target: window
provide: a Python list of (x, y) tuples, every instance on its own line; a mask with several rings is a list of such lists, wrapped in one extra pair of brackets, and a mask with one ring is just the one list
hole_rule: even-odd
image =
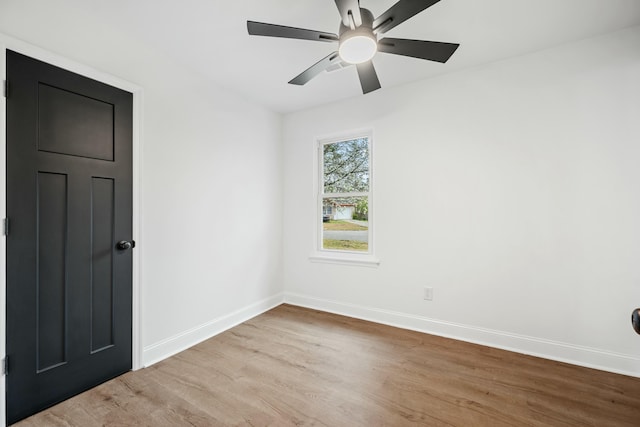
[(371, 179), (371, 134), (363, 134), (352, 137), (319, 141), (318, 148), (319, 170), (318, 212), (321, 212), (318, 228), (319, 232), (318, 249), (324, 253), (362, 255), (372, 255), (372, 234), (370, 225)]

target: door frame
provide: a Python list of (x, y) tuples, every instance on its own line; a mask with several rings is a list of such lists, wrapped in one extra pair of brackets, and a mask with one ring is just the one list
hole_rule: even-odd
[[(17, 52), (41, 61), (129, 92), (133, 93), (133, 137), (132, 141), (133, 167), (132, 187), (133, 192), (132, 233), (133, 240), (142, 241), (141, 212), (142, 181), (143, 103), (143, 89), (137, 85), (114, 76), (97, 70), (49, 51), (0, 33), (0, 83), (6, 80), (6, 53), (7, 49)], [(141, 302), (141, 294), (140, 265), (142, 245), (137, 245), (132, 255), (132, 370), (142, 369)], [(6, 100), (0, 92), (0, 219), (6, 218), (6, 198), (7, 194), (6, 181)], [(4, 359), (6, 352), (6, 237), (0, 232), (0, 359)], [(6, 423), (6, 391), (5, 375), (0, 376), (0, 427), (4, 427)]]

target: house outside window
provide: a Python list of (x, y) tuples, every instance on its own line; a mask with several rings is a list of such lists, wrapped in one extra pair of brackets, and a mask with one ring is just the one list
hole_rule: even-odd
[(372, 194), (371, 153), (371, 133), (365, 133), (344, 138), (318, 141), (319, 174), (318, 212), (322, 212), (319, 230), (318, 248), (320, 252), (339, 254), (355, 254), (368, 255), (372, 254), (372, 230), (370, 224), (371, 213), (370, 208)]

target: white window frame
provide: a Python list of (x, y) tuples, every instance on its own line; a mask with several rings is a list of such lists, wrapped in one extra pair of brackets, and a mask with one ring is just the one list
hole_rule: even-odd
[[(314, 242), (315, 248), (309, 259), (313, 262), (317, 262), (375, 267), (381, 262), (375, 257), (374, 226), (375, 211), (374, 198), (374, 181), (373, 130), (367, 130), (350, 132), (328, 137), (320, 137), (316, 139), (314, 161), (316, 199), (314, 220), (315, 237)], [(350, 197), (364, 196), (368, 197), (368, 248), (367, 252), (330, 249), (322, 249), (323, 235), (323, 200), (327, 197)], [(339, 142), (352, 140), (365, 137), (368, 142), (369, 164), (369, 191), (365, 192), (337, 193), (324, 193), (324, 146)]]

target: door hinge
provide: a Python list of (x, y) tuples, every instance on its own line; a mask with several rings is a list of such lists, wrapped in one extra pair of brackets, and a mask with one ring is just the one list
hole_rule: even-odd
[(3, 83), (3, 96), (6, 98), (8, 98), (8, 80), (4, 80)]
[(8, 218), (4, 218), (2, 221), (2, 235), (7, 236), (8, 236), (9, 230), (9, 220)]
[(6, 357), (2, 359), (1, 367), (2, 371), (2, 375), (8, 375), (9, 362), (8, 361), (8, 356), (4, 356)]

